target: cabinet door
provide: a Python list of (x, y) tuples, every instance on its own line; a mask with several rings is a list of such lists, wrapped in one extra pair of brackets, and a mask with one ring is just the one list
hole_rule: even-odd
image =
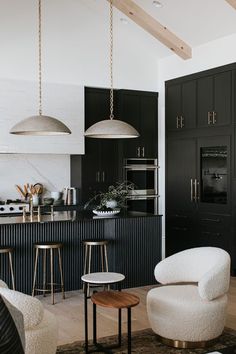
[(212, 127), (222, 125), (227, 125), (231, 123), (231, 113), (232, 91), (232, 76), (231, 71), (225, 71), (227, 72), (220, 73), (213, 76), (209, 76), (198, 79), (198, 127)]
[(212, 76), (209, 76), (198, 79), (197, 84), (197, 119), (198, 127), (205, 127), (210, 126), (210, 118), (211, 120), (213, 119), (209, 116), (211, 111), (212, 113), (214, 109), (213, 98), (213, 78)]
[[(118, 118), (126, 122), (131, 125), (135, 128), (140, 132), (140, 97), (136, 93), (129, 90), (123, 90), (118, 93), (119, 97), (118, 102), (119, 110), (118, 114)], [(141, 157), (141, 135), (139, 138), (127, 139), (122, 140), (121, 143), (124, 157), (128, 158), (133, 157)]]
[(196, 127), (196, 93), (197, 95), (196, 88), (196, 80), (191, 80), (193, 81), (184, 82), (182, 85), (182, 111), (180, 119), (182, 118), (182, 124), (183, 128), (181, 129), (192, 129)]
[(231, 113), (232, 91), (231, 86), (232, 76), (231, 71), (227, 71), (229, 72), (225, 72), (215, 75), (214, 80), (214, 105), (215, 119), (214, 124), (217, 125), (227, 125), (231, 123)]
[(158, 103), (156, 94), (151, 94), (147, 95), (143, 94), (140, 98), (140, 127), (141, 143), (142, 141), (141, 148), (141, 157), (153, 158), (157, 157), (158, 153)]
[(174, 139), (168, 141), (167, 148), (167, 174), (166, 181), (167, 185), (166, 190), (166, 200), (168, 213), (170, 211), (178, 211), (178, 213), (184, 212), (188, 211), (188, 212), (192, 211), (196, 208), (196, 204), (193, 198), (193, 183), (196, 176), (196, 139)]
[(213, 213), (228, 214), (231, 209), (231, 188), (230, 184), (231, 176), (230, 141), (230, 137), (226, 136), (220, 136), (216, 137), (198, 138), (198, 177), (197, 198), (199, 211)]
[(180, 117), (182, 113), (181, 100), (181, 84), (176, 84), (167, 87), (166, 102), (166, 127), (168, 131), (173, 131), (178, 130), (178, 117)]
[(106, 139), (102, 139), (101, 142), (100, 168), (100, 190), (102, 191), (106, 191), (110, 185), (114, 185), (118, 180), (118, 168), (120, 167), (118, 163), (118, 159), (117, 142), (114, 138), (114, 140)]

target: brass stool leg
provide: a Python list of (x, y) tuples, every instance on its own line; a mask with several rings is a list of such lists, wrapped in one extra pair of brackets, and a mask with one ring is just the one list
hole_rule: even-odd
[(104, 260), (103, 249), (103, 245), (100, 246), (101, 258), (102, 272), (104, 272)]
[(37, 247), (36, 249), (35, 261), (34, 268), (33, 283), (32, 292), (32, 296), (34, 296), (35, 290), (36, 275), (37, 269), (38, 257), (38, 253), (39, 251)]
[(13, 269), (12, 256), (12, 252), (9, 252), (9, 260), (10, 268), (12, 283), (12, 287), (14, 291), (15, 289), (15, 283)]
[(53, 250), (51, 247), (50, 252), (50, 264), (51, 280), (51, 301), (53, 305), (54, 303), (54, 287), (53, 280), (54, 282), (53, 271)]
[(46, 254), (47, 250), (45, 248), (43, 251), (43, 294), (44, 298), (46, 296), (45, 291), (46, 293)]
[(62, 298), (65, 299), (64, 286), (63, 274), (62, 267), (62, 262), (60, 248), (58, 248), (58, 252), (59, 266), (60, 272), (61, 282)]
[(108, 262), (107, 251), (107, 247), (108, 246), (104, 245), (104, 250), (105, 258), (106, 272), (108, 272)]
[[(104, 250), (105, 260), (105, 264), (106, 272), (108, 272), (108, 262), (107, 251), (107, 247), (108, 246), (104, 245)], [(108, 284), (107, 289), (110, 290), (110, 285), (109, 286)]]
[[(88, 261), (88, 273), (91, 273), (91, 259), (92, 247), (90, 244), (88, 247), (89, 258)], [(87, 296), (89, 296), (90, 292), (90, 287), (88, 282), (87, 291)]]
[[(85, 253), (84, 266), (84, 270), (83, 274), (87, 274), (87, 259), (88, 251), (88, 247), (89, 246), (85, 245)], [(83, 282), (83, 292), (85, 288), (85, 285)]]

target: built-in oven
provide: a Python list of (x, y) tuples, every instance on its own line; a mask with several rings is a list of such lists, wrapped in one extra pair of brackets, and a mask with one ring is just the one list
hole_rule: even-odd
[(124, 180), (134, 183), (134, 189), (130, 193), (127, 199), (127, 205), (130, 210), (148, 212), (155, 214), (159, 213), (158, 212), (158, 167), (158, 160), (154, 158), (130, 158), (124, 160), (124, 164), (123, 168), (124, 172)]

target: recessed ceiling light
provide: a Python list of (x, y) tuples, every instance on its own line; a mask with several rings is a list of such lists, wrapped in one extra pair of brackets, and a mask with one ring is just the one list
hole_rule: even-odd
[(125, 18), (120, 18), (121, 23), (126, 25), (127, 23), (128, 25), (128, 20)]
[(164, 7), (163, 6), (163, 5), (160, 1), (154, 0), (153, 2), (153, 6), (157, 7), (158, 8)]

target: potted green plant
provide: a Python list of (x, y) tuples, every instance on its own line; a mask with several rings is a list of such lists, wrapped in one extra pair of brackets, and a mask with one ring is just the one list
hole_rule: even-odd
[(107, 188), (109, 189), (105, 192), (100, 192), (97, 194), (92, 198), (85, 204), (84, 209), (86, 209), (90, 206), (92, 205), (94, 210), (96, 211), (107, 212), (117, 210), (115, 211), (120, 211), (120, 209), (126, 208), (126, 201), (127, 197), (134, 188), (134, 184), (130, 182), (126, 181), (122, 181), (124, 182), (118, 182), (114, 185), (111, 185)]

